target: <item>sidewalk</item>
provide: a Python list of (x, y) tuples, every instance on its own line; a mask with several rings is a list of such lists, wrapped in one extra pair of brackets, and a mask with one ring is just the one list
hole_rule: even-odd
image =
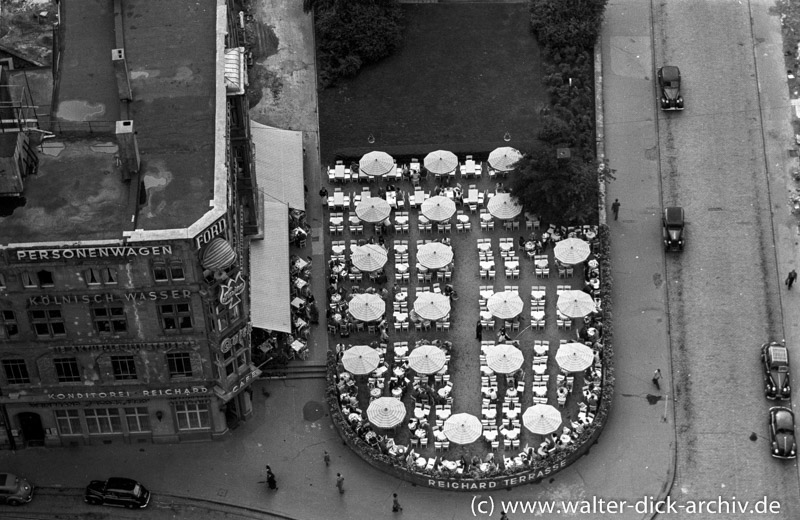
[[(0, 452), (0, 468), (29, 477), (36, 485), (81, 488), (91, 479), (117, 474), (140, 479), (157, 495), (177, 495), (252, 508), (277, 517), (302, 520), (336, 518), (348, 519), (391, 518), (392, 493), (398, 493), (406, 517), (431, 518), (499, 517), (499, 500), (628, 500), (629, 505), (647, 496), (662, 496), (670, 486), (675, 441), (671, 407), (665, 410), (663, 399), (650, 404), (649, 395), (657, 393), (649, 380), (655, 367), (662, 369), (664, 394), (671, 394), (664, 288), (660, 281), (663, 265), (656, 208), (661, 208), (657, 164), (638, 160), (655, 144), (651, 83), (639, 73), (652, 70), (648, 7), (629, 0), (608, 6), (603, 36), (606, 153), (619, 178), (609, 186), (608, 200), (618, 197), (623, 203), (619, 222), (611, 222), (615, 284), (616, 395), (611, 417), (599, 441), (589, 455), (541, 484), (496, 491), (478, 498), (493, 501), (496, 510), (490, 515), (472, 515), (474, 494), (415, 487), (373, 469), (345, 447), (332, 426), (324, 402), (323, 379), (260, 381), (254, 385), (254, 416), (220, 442), (176, 445), (116, 445), (58, 449), (36, 448), (15, 452)], [(262, 123), (305, 132), (308, 218), (313, 230), (310, 251), (314, 261), (312, 285), (317, 302), (324, 302), (321, 207), (319, 197), (318, 131), (313, 59), (313, 34), (310, 16), (302, 12), (301, 2), (263, 0), (255, 17), (274, 32), (279, 48), (264, 62), (270, 70), (280, 70), (284, 84), (279, 98), (265, 96), (250, 116)], [(312, 329), (309, 361), (293, 363), (323, 364), (328, 340), (323, 324)], [(640, 62), (623, 61), (619, 53), (631, 40), (640, 44)], [(268, 493), (264, 483), (264, 464), (272, 465), (280, 490)], [(337, 471), (344, 475), (346, 492), (340, 496), (334, 484)], [(614, 518), (650, 518), (629, 509)], [(509, 514), (510, 519), (555, 515)], [(324, 467), (323, 450), (331, 454), (331, 467)], [(586, 518), (602, 516), (597, 511)]]

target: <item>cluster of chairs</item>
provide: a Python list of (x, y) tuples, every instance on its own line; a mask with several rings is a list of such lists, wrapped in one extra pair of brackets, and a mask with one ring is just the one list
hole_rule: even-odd
[(494, 219), (492, 215), (485, 209), (480, 209), (480, 225), (482, 231), (494, 231)]
[[(455, 224), (457, 232), (471, 232), (471, 223), (469, 220), (463, 221), (462, 220), (466, 213), (462, 210), (458, 210), (456, 214), (456, 219)], [(462, 219), (458, 218), (461, 217)]]
[[(549, 374), (547, 374), (547, 366), (549, 358), (549, 342), (541, 340), (534, 340), (534, 347), (535, 353), (532, 363), (533, 378), (532, 387), (532, 400), (534, 404), (547, 404), (548, 400), (547, 395), (547, 388), (549, 380)], [(536, 353), (537, 350), (544, 353)]]
[(531, 305), (531, 327), (537, 330), (544, 330), (546, 323), (545, 317), (541, 313), (545, 313), (546, 295), (546, 286), (531, 286), (531, 297), (530, 301)]
[[(495, 288), (491, 285), (481, 285), (479, 288), (479, 310), (482, 312), (488, 312), (487, 299), (483, 297), (483, 293), (493, 292)], [(493, 330), (494, 328), (495, 319), (483, 320), (482, 318), (481, 322), (483, 329)]]
[[(540, 267), (536, 266), (534, 269), (535, 275), (538, 278), (549, 278), (550, 274), (550, 269), (548, 264), (548, 267)], [(547, 254), (539, 255), (533, 255), (533, 259), (535, 264), (538, 262), (549, 262)]]

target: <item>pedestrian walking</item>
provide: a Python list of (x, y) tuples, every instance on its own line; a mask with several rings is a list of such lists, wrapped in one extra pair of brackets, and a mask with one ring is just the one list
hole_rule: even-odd
[(618, 199), (615, 199), (611, 206), (615, 221), (618, 220), (618, 216), (620, 207), (621, 205)]
[(785, 282), (789, 291), (796, 280), (797, 278), (797, 274), (796, 272), (793, 268), (789, 273)]
[(337, 473), (336, 484), (337, 489), (338, 489), (340, 494), (344, 494), (344, 489), (343, 485), (344, 481), (344, 477), (339, 473)]
[(502, 511), (501, 515), (500, 520), (509, 520), (507, 515), (505, 511)]
[(482, 335), (483, 327), (482, 322), (479, 318), (476, 324), (476, 339), (480, 341), (482, 341)]
[(319, 194), (322, 200), (323, 204), (327, 204), (328, 196), (328, 192), (327, 188), (324, 186), (320, 189)]
[(276, 490), (278, 489), (276, 479), (274, 474), (271, 469), (269, 465), (266, 465), (267, 479), (267, 484), (269, 489), (272, 490)]
[(659, 381), (662, 377), (660, 369), (656, 369), (653, 375), (652, 381), (656, 388), (660, 390), (660, 385)]
[(330, 465), (330, 456), (328, 452), (324, 450), (324, 454), (323, 459), (326, 466), (326, 467)]
[(393, 496), (392, 512), (401, 512), (403, 509), (399, 502), (397, 493), (394, 493)]

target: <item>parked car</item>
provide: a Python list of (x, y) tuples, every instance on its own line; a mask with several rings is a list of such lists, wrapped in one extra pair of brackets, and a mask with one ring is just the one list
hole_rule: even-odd
[(25, 479), (10, 473), (0, 473), (0, 503), (16, 506), (25, 504), (31, 501), (33, 496), (34, 486)]
[(675, 66), (664, 66), (658, 69), (658, 79), (660, 94), (660, 106), (662, 110), (684, 110), (684, 103), (680, 92), (681, 80), (681, 76), (679, 68)]
[(662, 234), (664, 245), (666, 251), (683, 251), (685, 240), (684, 226), (685, 228), (684, 217), (684, 210), (680, 207), (666, 207), (662, 219)]
[(769, 427), (771, 451), (772, 457), (784, 459), (794, 459), (796, 456), (796, 442), (794, 430), (794, 416), (791, 410), (785, 407), (772, 407), (769, 411)]
[(778, 399), (782, 400), (791, 398), (789, 361), (788, 350), (784, 344), (776, 342), (770, 342), (762, 344), (761, 351), (761, 357), (763, 365), (765, 382), (765, 392), (767, 399), (773, 400)]
[(143, 508), (147, 506), (149, 502), (151, 494), (145, 487), (135, 480), (126, 478), (114, 477), (105, 481), (97, 480), (91, 481), (85, 490), (84, 501), (89, 504), (96, 505), (108, 505), (131, 508)]

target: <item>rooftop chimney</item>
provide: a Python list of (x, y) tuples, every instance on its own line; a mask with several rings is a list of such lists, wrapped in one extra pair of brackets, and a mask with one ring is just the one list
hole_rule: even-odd
[(140, 160), (137, 140), (134, 132), (132, 120), (116, 121), (116, 133), (122, 172), (124, 180), (130, 180), (132, 176), (138, 174), (140, 166)]

